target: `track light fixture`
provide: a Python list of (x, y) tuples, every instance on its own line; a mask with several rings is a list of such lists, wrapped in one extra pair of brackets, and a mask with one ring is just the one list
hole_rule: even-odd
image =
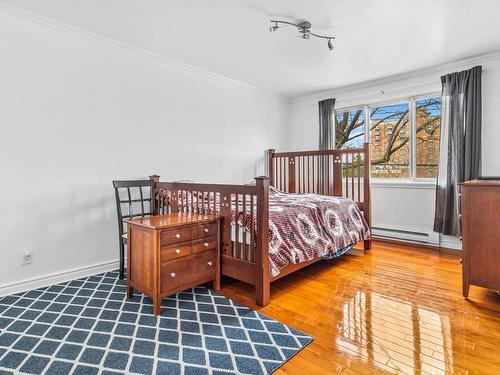
[(279, 24), (286, 25), (290, 25), (296, 27), (299, 33), (298, 37), (306, 40), (313, 36), (318, 38), (327, 39), (327, 45), (329, 50), (332, 51), (334, 48), (332, 41), (336, 37), (330, 36), (324, 35), (324, 36), (317, 34), (311, 32), (311, 28), (312, 26), (310, 22), (306, 21), (301, 21), (297, 23), (294, 23), (286, 21), (275, 20), (271, 20), (272, 26), (269, 28), (270, 32), (275, 32), (280, 28)]

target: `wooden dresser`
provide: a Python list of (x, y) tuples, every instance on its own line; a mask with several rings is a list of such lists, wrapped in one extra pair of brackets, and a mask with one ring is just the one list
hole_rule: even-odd
[(500, 289), (500, 180), (475, 180), (462, 183), (459, 208), (462, 225), (462, 241), (463, 253), (462, 257), (463, 291), (463, 296), (467, 298), (470, 285), (474, 285), (497, 290)]
[(177, 214), (159, 215), (127, 220), (128, 228), (127, 290), (127, 297), (132, 298), (134, 287), (153, 298), (153, 310), (155, 315), (160, 314), (161, 298), (198, 285), (211, 281), (215, 290), (220, 290), (220, 218), (214, 215), (192, 214)]

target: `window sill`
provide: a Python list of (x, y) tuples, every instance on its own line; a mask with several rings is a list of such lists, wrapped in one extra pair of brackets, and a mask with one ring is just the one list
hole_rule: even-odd
[(413, 180), (415, 181), (407, 180), (392, 180), (376, 179), (372, 179), (371, 182), (373, 187), (380, 188), (397, 188), (420, 189), (435, 189), (436, 185), (436, 180)]

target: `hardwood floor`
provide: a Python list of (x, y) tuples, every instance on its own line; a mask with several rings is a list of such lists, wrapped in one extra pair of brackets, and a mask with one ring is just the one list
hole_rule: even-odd
[(468, 300), (461, 297), (461, 267), (458, 255), (430, 250), (415, 246), (376, 241), (372, 250), (361, 256), (347, 256), (335, 261), (322, 261), (272, 283), (271, 303), (263, 309), (254, 304), (254, 293), (251, 286), (230, 279), (224, 280), (221, 293), (313, 336), (315, 340), (275, 373), (280, 374), (401, 374), (500, 374), (500, 296), (494, 291), (472, 287)]

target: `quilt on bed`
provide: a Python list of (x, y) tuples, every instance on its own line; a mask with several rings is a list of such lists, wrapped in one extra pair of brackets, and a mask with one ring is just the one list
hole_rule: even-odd
[[(289, 264), (301, 263), (319, 257), (330, 257), (338, 251), (358, 242), (370, 238), (370, 230), (356, 203), (348, 198), (328, 196), (313, 194), (295, 194), (283, 193), (271, 186), (269, 200), (269, 239), (270, 269), (272, 277), (278, 274), (280, 270)], [(240, 211), (238, 219), (239, 224), (249, 228), (250, 215), (246, 214), (243, 224), (243, 215)]]

